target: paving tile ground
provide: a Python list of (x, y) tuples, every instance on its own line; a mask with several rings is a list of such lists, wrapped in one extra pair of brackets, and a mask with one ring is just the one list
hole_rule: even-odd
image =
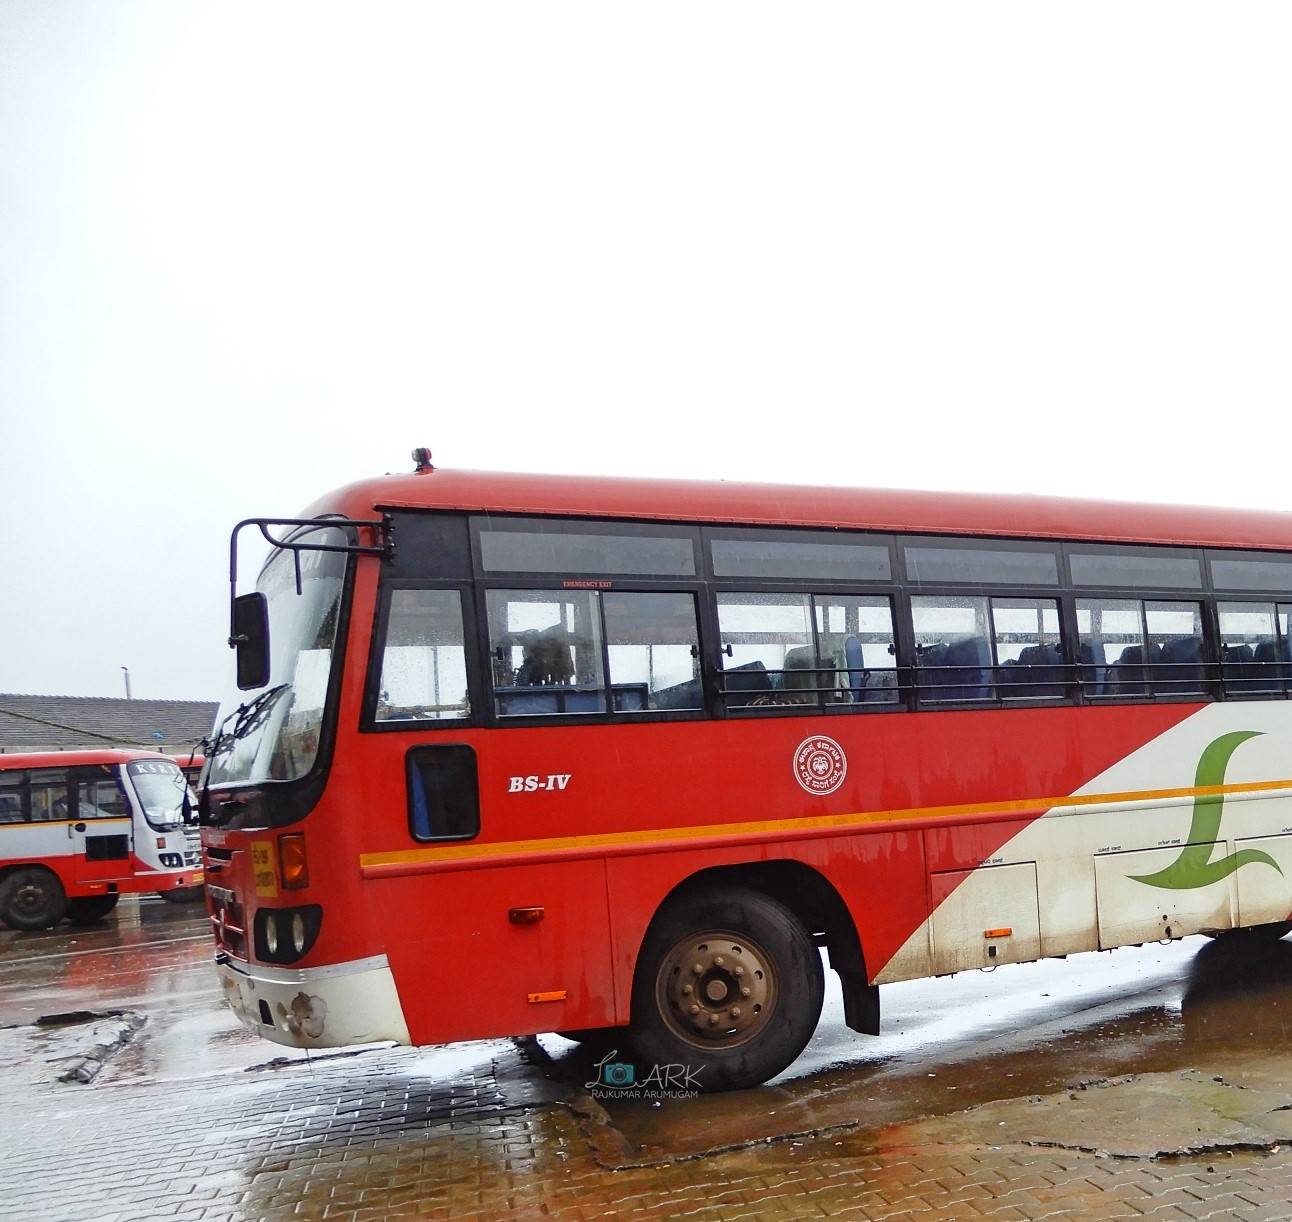
[(20, 1110), (5, 1100), (4, 1157), (0, 1167), (0, 1217), (8, 1219), (383, 1219), (651, 1219), (665, 1217), (707, 1220), (839, 1218), (872, 1219), (1213, 1218), (1292, 1219), (1292, 1148), (1218, 1153), (1201, 1158), (1127, 1159), (1015, 1142), (995, 1146), (967, 1112), (888, 1131), (794, 1136), (721, 1153), (622, 1169), (607, 1167), (597, 1158), (597, 1126), (568, 1107), (535, 1069), (526, 1088), (514, 1093), (520, 1058), (501, 1057), (486, 1067), (443, 1081), (418, 1076), (416, 1056), (394, 1050), (351, 1060), (184, 1085), (25, 1086)]

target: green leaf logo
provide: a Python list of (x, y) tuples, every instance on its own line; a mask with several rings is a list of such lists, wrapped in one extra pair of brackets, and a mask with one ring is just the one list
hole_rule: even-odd
[[(1188, 842), (1176, 859), (1164, 869), (1145, 876), (1128, 876), (1134, 881), (1165, 889), (1195, 889), (1220, 881), (1244, 865), (1258, 863), (1269, 865), (1282, 874), (1281, 867), (1268, 853), (1253, 849), (1244, 849), (1213, 861), (1209, 860), (1216, 847), (1223, 811), (1224, 794), (1200, 794), (1195, 796)], [(1224, 785), (1226, 769), (1232, 754), (1243, 742), (1258, 736), (1258, 732), (1245, 731), (1226, 734), (1214, 740), (1204, 751), (1198, 763), (1195, 778), (1195, 788), (1215, 788)]]

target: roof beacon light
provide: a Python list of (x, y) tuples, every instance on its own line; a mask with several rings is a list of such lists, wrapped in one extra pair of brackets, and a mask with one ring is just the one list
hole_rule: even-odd
[(413, 450), (411, 455), (416, 466), (416, 472), (421, 473), (433, 471), (432, 456), (431, 450), (426, 447), (418, 447)]

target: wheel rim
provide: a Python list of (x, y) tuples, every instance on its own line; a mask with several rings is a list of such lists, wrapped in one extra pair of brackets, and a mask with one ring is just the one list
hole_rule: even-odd
[(755, 941), (735, 932), (714, 930), (690, 935), (676, 943), (662, 960), (656, 983), (656, 995), (660, 1012), (677, 1035), (695, 1047), (707, 1049), (736, 1047), (755, 1038), (767, 1025), (777, 1004), (778, 984), (771, 956)]
[(26, 884), (17, 889), (12, 899), (13, 908), (16, 914), (23, 918), (34, 919), (44, 915), (49, 905), (49, 898), (45, 889), (36, 884)]

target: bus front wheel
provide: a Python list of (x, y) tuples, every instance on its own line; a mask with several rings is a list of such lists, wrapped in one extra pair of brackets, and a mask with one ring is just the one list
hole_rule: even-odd
[(52, 927), (62, 919), (68, 903), (65, 891), (59, 879), (50, 871), (40, 867), (28, 867), (13, 871), (0, 882), (0, 919), (12, 929), (33, 931)]
[(90, 925), (102, 919), (116, 908), (119, 898), (118, 894), (105, 894), (105, 895), (73, 899), (68, 902), (66, 915), (71, 924), (79, 926)]
[(632, 1035), (637, 1083), (709, 1091), (748, 1088), (774, 1077), (795, 1060), (812, 1035), (821, 1012), (824, 985), (821, 958), (807, 930), (787, 907), (764, 894), (736, 887), (722, 887), (677, 901), (654, 921), (644, 943), (634, 983)]

